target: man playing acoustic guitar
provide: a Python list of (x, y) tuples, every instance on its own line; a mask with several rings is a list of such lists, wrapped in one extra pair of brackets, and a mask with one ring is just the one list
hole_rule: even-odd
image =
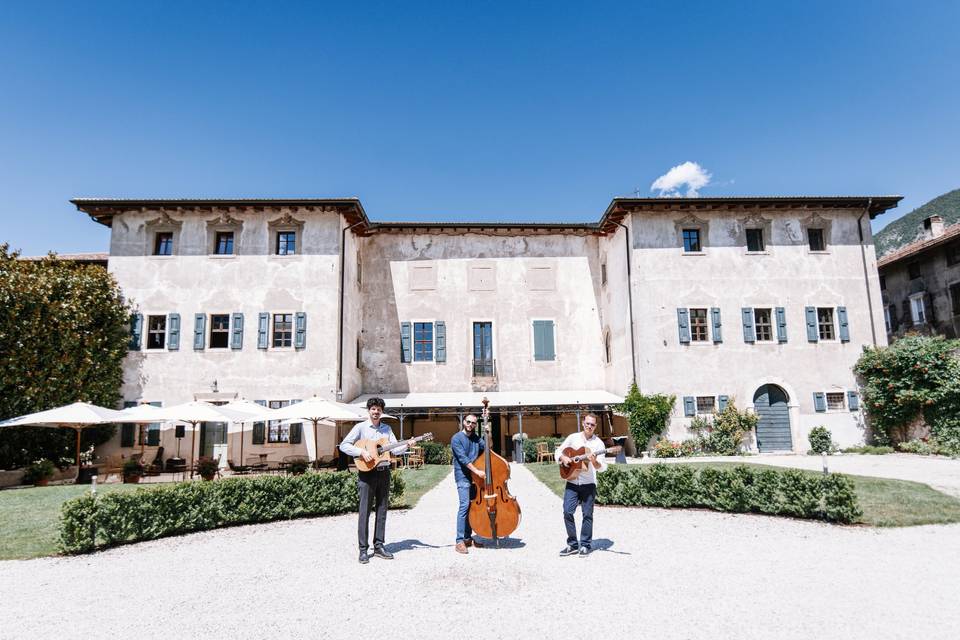
[(471, 478), (471, 473), (482, 478), (486, 477), (484, 471), (475, 467), (472, 462), (484, 451), (484, 441), (477, 433), (478, 417), (473, 414), (469, 414), (463, 418), (462, 425), (463, 429), (454, 435), (451, 442), (451, 447), (454, 459), (454, 472), (459, 501), (459, 507), (457, 515), (457, 536), (455, 550), (459, 553), (466, 554), (470, 546), (481, 548), (482, 544), (473, 539), (471, 527), (469, 521), (469, 509), (473, 484)]
[[(603, 442), (595, 435), (598, 419), (596, 415), (589, 413), (582, 418), (582, 432), (573, 433), (569, 435), (555, 452), (555, 459), (563, 465), (578, 464), (562, 452), (569, 448), (576, 449), (584, 448), (590, 453), (586, 460), (586, 467), (575, 477), (567, 481), (563, 501), (563, 513), (567, 536), (567, 546), (560, 552), (561, 556), (577, 555), (585, 558), (591, 551), (593, 523), (593, 513), (596, 496), (596, 473), (605, 471), (608, 466), (605, 459)], [(583, 515), (580, 539), (578, 543), (574, 514), (579, 504)]]
[[(359, 541), (359, 563), (366, 564), (369, 560), (368, 552), (369, 544), (369, 519), (372, 499), (376, 500), (376, 510), (374, 540), (374, 555), (384, 559), (392, 559), (393, 555), (384, 548), (385, 530), (389, 499), (390, 479), (390, 461), (383, 461), (371, 471), (362, 471), (358, 472), (359, 508), (358, 537)], [(347, 455), (370, 462), (375, 459), (369, 452), (354, 445), (359, 440), (378, 440), (385, 437), (392, 443), (398, 442), (390, 427), (380, 421), (385, 405), (383, 398), (375, 397), (366, 401), (369, 419), (355, 425), (338, 446)], [(405, 444), (392, 451), (400, 453), (407, 449)]]

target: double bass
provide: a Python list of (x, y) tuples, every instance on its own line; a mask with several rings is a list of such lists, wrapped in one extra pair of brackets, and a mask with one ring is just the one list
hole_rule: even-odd
[(475, 467), (484, 469), (485, 478), (481, 480), (476, 474), (472, 476), (476, 491), (476, 497), (471, 500), (468, 515), (470, 525), (474, 532), (482, 537), (493, 539), (495, 546), (499, 546), (499, 538), (508, 536), (518, 527), (521, 517), (521, 510), (516, 498), (509, 493), (507, 482), (510, 476), (509, 463), (504, 458), (492, 451), (490, 423), (489, 419), (488, 398), (482, 398), (483, 410), (482, 415), (485, 444), (484, 452), (472, 463)]

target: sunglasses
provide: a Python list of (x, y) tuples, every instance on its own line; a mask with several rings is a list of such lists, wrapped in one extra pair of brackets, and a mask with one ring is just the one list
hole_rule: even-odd
[(476, 421), (465, 421), (465, 424), (468, 425), (476, 425), (479, 423)]

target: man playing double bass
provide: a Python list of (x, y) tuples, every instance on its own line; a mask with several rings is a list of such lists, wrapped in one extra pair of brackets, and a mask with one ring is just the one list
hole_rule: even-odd
[[(561, 556), (579, 555), (584, 558), (591, 552), (594, 504), (596, 497), (596, 473), (605, 471), (608, 466), (603, 453), (592, 453), (587, 460), (587, 468), (580, 472), (578, 476), (567, 481), (563, 500), (563, 514), (567, 537), (567, 546), (560, 552)], [(582, 432), (573, 433), (569, 435), (555, 452), (555, 460), (568, 466), (573, 461), (562, 452), (568, 448), (578, 449), (584, 447), (589, 451), (604, 451), (603, 441), (595, 435), (598, 419), (594, 413), (588, 413), (582, 419)], [(581, 508), (583, 517), (580, 538), (578, 542), (574, 515), (578, 504)]]
[(455, 434), (450, 443), (454, 458), (454, 472), (459, 501), (456, 530), (457, 534), (455, 550), (459, 553), (467, 554), (470, 546), (480, 548), (484, 545), (472, 538), (472, 531), (469, 521), (469, 510), (472, 484), (471, 473), (482, 479), (486, 477), (484, 471), (475, 467), (473, 463), (484, 450), (484, 441), (477, 432), (478, 418), (475, 414), (467, 414), (462, 421), (462, 430)]

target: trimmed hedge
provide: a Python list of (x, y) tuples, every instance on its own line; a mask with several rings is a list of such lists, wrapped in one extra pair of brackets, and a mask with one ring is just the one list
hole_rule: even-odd
[(598, 504), (682, 508), (698, 507), (730, 512), (752, 512), (844, 523), (854, 522), (862, 515), (851, 479), (839, 474), (821, 475), (797, 470), (757, 469), (742, 465), (726, 468), (668, 464), (627, 467), (612, 465), (604, 474), (598, 474)]
[[(230, 478), (213, 482), (187, 482), (95, 496), (87, 494), (63, 503), (60, 521), (60, 549), (67, 553), (81, 553), (104, 547), (229, 526), (344, 513), (358, 510), (357, 475), (347, 472), (325, 472), (291, 476), (262, 476), (247, 478)], [(395, 507), (404, 494), (404, 482), (400, 473), (391, 473), (390, 504)]]
[(423, 448), (424, 456), (424, 463), (428, 464), (447, 465), (452, 464), (453, 458), (452, 451), (449, 445), (444, 444), (432, 441), (428, 441), (418, 443)]

